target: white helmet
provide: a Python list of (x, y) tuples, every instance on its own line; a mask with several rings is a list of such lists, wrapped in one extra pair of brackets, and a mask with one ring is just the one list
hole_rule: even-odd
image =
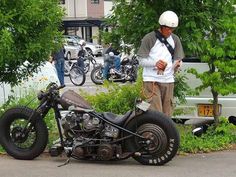
[(169, 27), (174, 28), (178, 26), (178, 16), (172, 11), (166, 11), (162, 13), (159, 18), (159, 23), (161, 26), (165, 26)]
[(79, 44), (83, 46), (84, 45), (85, 46), (86, 45), (86, 41), (82, 39), (82, 40), (79, 41)]
[(109, 52), (109, 56), (112, 57), (114, 56), (114, 53), (113, 52)]

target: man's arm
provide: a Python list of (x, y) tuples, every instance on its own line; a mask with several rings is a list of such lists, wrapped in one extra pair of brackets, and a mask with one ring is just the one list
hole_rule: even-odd
[(149, 55), (150, 52), (152, 47), (154, 46), (156, 40), (155, 35), (155, 33), (153, 32), (151, 33), (150, 33), (144, 36), (144, 38), (142, 39), (140, 47), (137, 53), (138, 59), (141, 66), (148, 67), (155, 67), (156, 65), (156, 63)]
[(155, 67), (156, 65), (156, 63), (152, 58), (148, 57), (146, 58), (138, 57), (139, 64), (144, 67)]

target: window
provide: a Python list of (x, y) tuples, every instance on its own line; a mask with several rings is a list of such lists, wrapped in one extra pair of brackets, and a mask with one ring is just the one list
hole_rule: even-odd
[(60, 4), (65, 4), (65, 0), (60, 0), (60, 2), (59, 0)]
[(99, 4), (99, 0), (91, 0), (91, 4)]

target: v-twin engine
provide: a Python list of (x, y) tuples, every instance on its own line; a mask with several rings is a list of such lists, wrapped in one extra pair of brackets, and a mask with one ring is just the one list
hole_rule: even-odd
[(80, 114), (73, 112), (67, 112), (65, 116), (63, 117), (61, 122), (64, 132), (65, 137), (68, 139), (72, 139), (72, 153), (79, 158), (89, 157), (94, 158), (101, 160), (109, 160), (113, 158), (114, 152), (115, 152), (116, 156), (119, 151), (120, 153), (120, 146), (110, 144), (111, 141), (119, 137), (119, 130), (116, 128), (102, 121), (98, 118), (92, 116), (87, 113)]

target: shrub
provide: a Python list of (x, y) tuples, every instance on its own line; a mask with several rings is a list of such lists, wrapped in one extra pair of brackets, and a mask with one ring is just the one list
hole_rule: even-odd
[(207, 130), (205, 134), (204, 134), (200, 137), (194, 136), (191, 132), (193, 127), (189, 126), (178, 126), (178, 127), (180, 131), (181, 140), (180, 147), (179, 151), (182, 152), (192, 153), (203, 152), (217, 151), (229, 148), (231, 145), (236, 143), (236, 127), (232, 124), (230, 124), (226, 118), (222, 118), (221, 117), (219, 126), (215, 128), (214, 126), (210, 126)]

